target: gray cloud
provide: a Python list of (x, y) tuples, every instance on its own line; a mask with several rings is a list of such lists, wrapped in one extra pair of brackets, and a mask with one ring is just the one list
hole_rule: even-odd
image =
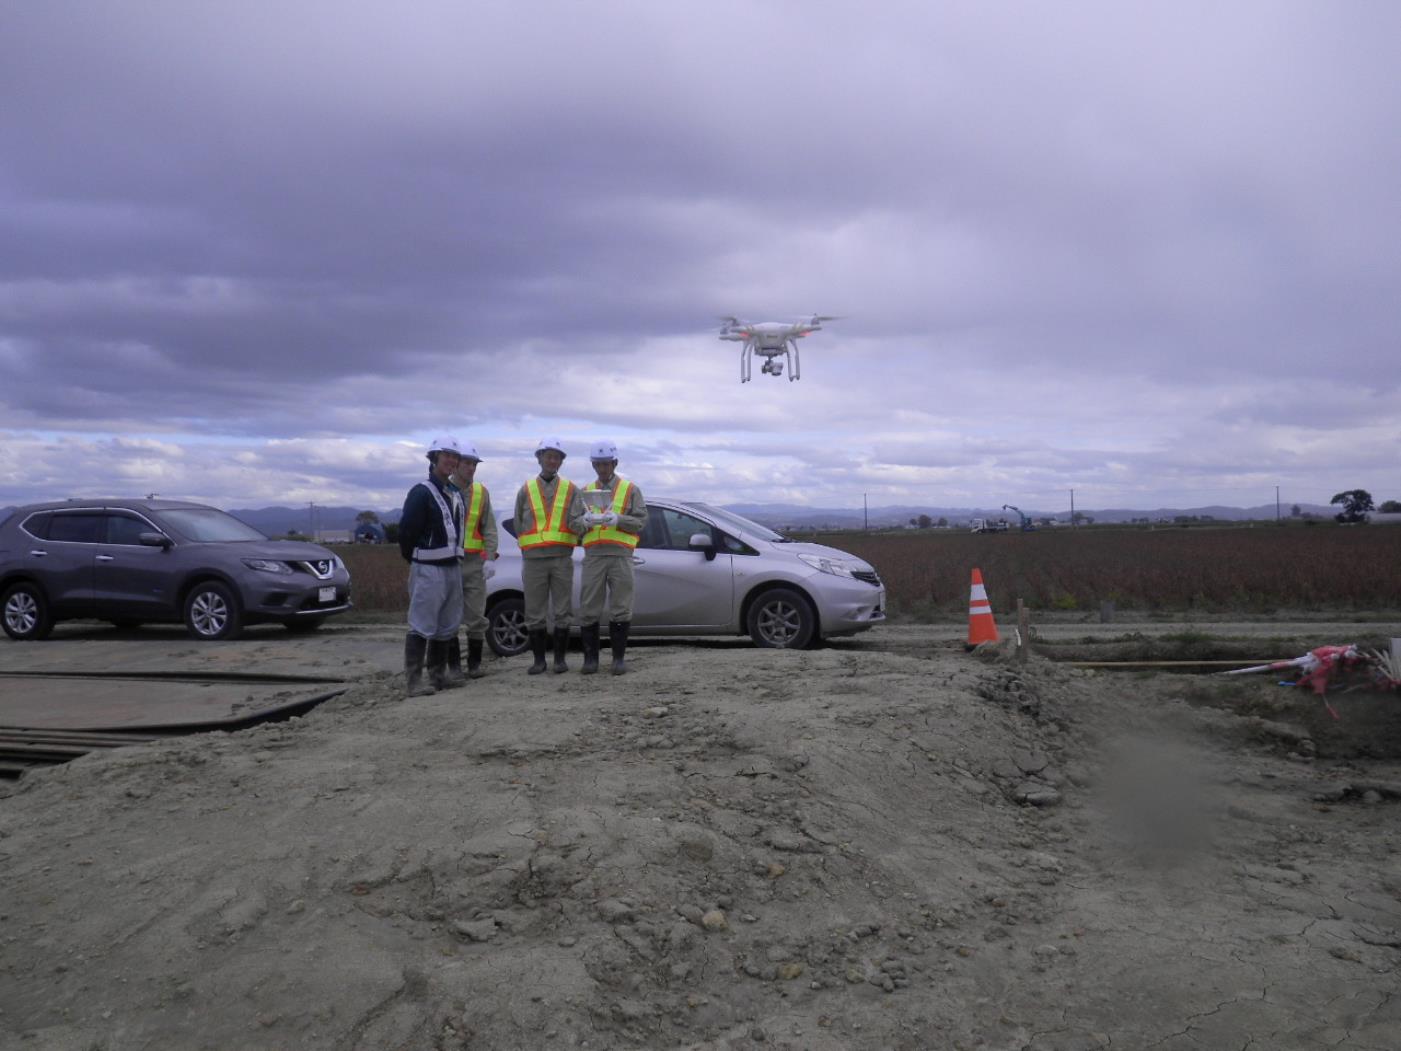
[[(1393, 340), (1401, 322), (1397, 115), (1392, 52), (1401, 10), (1294, 3), (1090, 5), (997, 11), (982, 5), (590, 5), (489, 5), (197, 4), (145, 0), (131, 5), (13, 5), (0, 46), (0, 264), (0, 425), (37, 458), (8, 468), (2, 487), (21, 496), (68, 484), (41, 468), (52, 442), (67, 440), (159, 477), (183, 461), (103, 437), (189, 448), (215, 439), (259, 458), (258, 469), (298, 492), (389, 493), (402, 467), (393, 443), (446, 427), (523, 447), (532, 431), (617, 432), (667, 484), (759, 492), (775, 484), (805, 503), (870, 484), (891, 492), (1169, 486), (1269, 475), (1322, 491), (1343, 468), (1401, 489), (1397, 470), (1370, 450), (1397, 438)], [(735, 345), (716, 341), (711, 315), (816, 311), (850, 315), (804, 344), (804, 381), (737, 385)], [(298, 473), (299, 439), (380, 450), (356, 470)], [(257, 472), (224, 467), (181, 482), (236, 503)]]

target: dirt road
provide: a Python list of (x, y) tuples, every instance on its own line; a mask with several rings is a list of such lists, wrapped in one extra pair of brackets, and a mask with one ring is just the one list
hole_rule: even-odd
[[(1394, 1048), (1401, 1042), (1401, 856), (1397, 852), (1401, 702), (1394, 696), (1347, 694), (1332, 721), (1315, 700), (1269, 682), (1087, 673), (1036, 661), (1023, 668), (893, 628), (810, 652), (760, 651), (731, 643), (638, 646), (629, 676), (525, 676), (523, 660), (491, 663), (491, 675), (462, 689), (406, 703), (391, 668), (393, 630), (309, 639), (302, 659), (338, 666), (359, 683), (303, 719), (242, 732), (167, 740), (46, 770), (0, 792), (0, 1046), (65, 1051), (146, 1049), (781, 1048), (1197, 1049)], [(280, 635), (256, 633), (192, 657), (274, 670), (289, 651)], [(91, 656), (106, 640), (77, 636), (46, 644)]]

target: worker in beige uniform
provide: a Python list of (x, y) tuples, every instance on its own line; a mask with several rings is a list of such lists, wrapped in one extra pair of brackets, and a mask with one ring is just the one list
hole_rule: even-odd
[[(482, 483), (474, 481), (475, 471), (481, 459), (473, 442), (465, 442), (461, 444), (459, 465), (448, 481), (460, 492), (466, 511), (463, 533), (464, 556), (461, 563), (464, 601), (464, 626), (468, 646), (467, 677), (474, 679), (484, 675), (481, 665), (488, 623), (485, 612), (487, 582), (496, 570), (491, 564), (499, 557), (497, 527), (488, 490)], [(458, 641), (455, 636), (451, 644), (456, 652)], [(458, 664), (450, 656), (450, 667)]]
[(597, 478), (586, 486), (586, 492), (611, 493), (611, 499), (600, 500), (600, 510), (585, 509), (572, 527), (582, 533), (585, 552), (582, 571), (580, 624), (584, 653), (583, 675), (598, 672), (601, 618), (607, 603), (613, 675), (623, 674), (627, 670), (624, 659), (631, 622), (634, 591), (633, 553), (647, 522), (648, 511), (640, 487), (616, 474), (618, 460), (616, 445), (605, 441), (593, 445), (590, 456)]
[(553, 671), (560, 674), (568, 670), (565, 660), (572, 620), (573, 550), (579, 539), (569, 524), (582, 516), (583, 508), (578, 488), (557, 474), (566, 456), (559, 438), (545, 438), (537, 445), (536, 456), (540, 469), (539, 475), (526, 481), (517, 494), (514, 511), (515, 534), (522, 553), (522, 581), (524, 593), (524, 614), (534, 660), (527, 673), (534, 675), (546, 671), (547, 614), (552, 608), (554, 621)]

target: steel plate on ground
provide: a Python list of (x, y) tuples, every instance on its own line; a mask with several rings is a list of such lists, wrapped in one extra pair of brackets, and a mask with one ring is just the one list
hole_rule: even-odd
[(195, 682), (154, 677), (147, 679), (135, 677), (109, 678), (78, 676), (9, 674), (0, 679), (0, 727), (89, 731), (234, 728), (251, 720), (273, 717), (282, 711), (291, 714), (341, 691), (332, 684), (296, 684), (237, 681)]

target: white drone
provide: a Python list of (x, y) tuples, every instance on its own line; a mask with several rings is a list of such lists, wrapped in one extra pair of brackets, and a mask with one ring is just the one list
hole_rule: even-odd
[(723, 324), (719, 336), (723, 340), (743, 342), (740, 360), (741, 382), (748, 382), (752, 377), (752, 357), (756, 354), (766, 358), (760, 372), (777, 377), (783, 375), (784, 363), (776, 360), (782, 354), (790, 368), (789, 382), (800, 379), (800, 359), (796, 340), (821, 329), (824, 321), (838, 320), (837, 316), (814, 315), (792, 322), (745, 322), (733, 316), (722, 317)]

